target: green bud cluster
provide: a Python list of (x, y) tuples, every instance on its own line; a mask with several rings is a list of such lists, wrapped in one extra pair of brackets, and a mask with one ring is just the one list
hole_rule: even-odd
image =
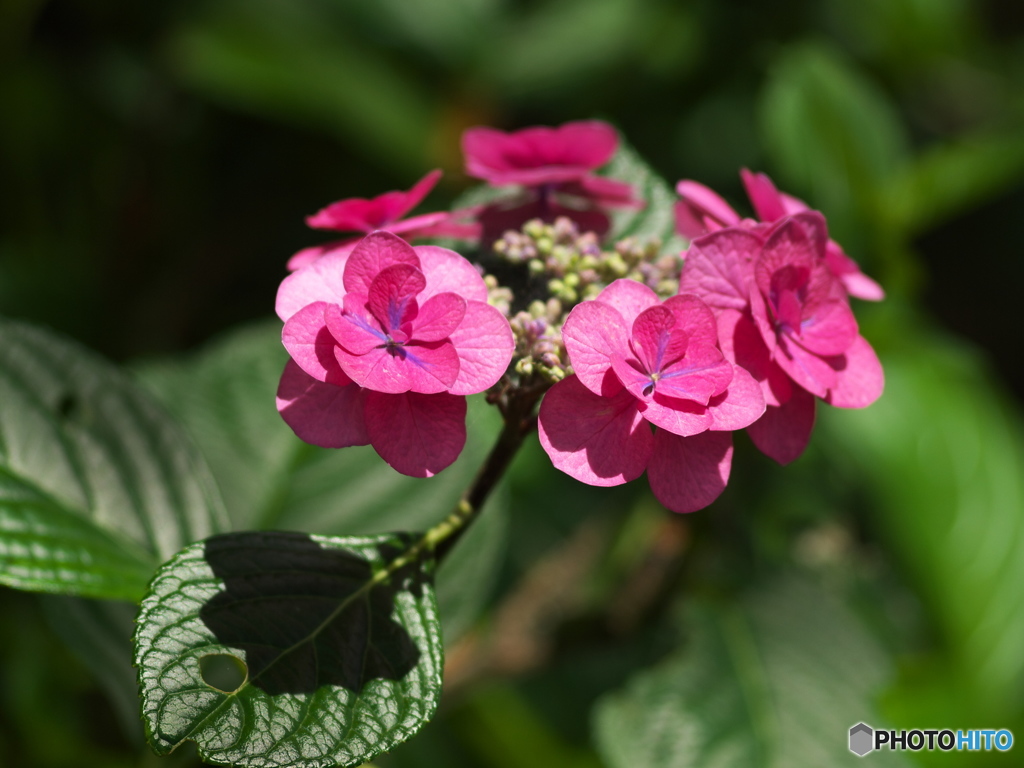
[(551, 225), (537, 219), (527, 222), (520, 231), (508, 231), (494, 245), (494, 251), (507, 261), (513, 263), (525, 263), (531, 276), (548, 278), (547, 287), (549, 294), (569, 306), (594, 297), (607, 285), (617, 279), (628, 278), (646, 284), (664, 298), (678, 291), (678, 279), (682, 261), (678, 255), (661, 255), (661, 241), (656, 238), (641, 241), (635, 238), (626, 238), (614, 244), (611, 250), (602, 250), (595, 232), (580, 233), (576, 224), (566, 217), (560, 217)]
[(488, 290), (488, 304), (498, 309), (501, 313), (507, 317), (510, 315), (512, 303), (514, 299), (514, 295), (511, 289), (501, 285), (496, 277), (490, 274), (485, 274), (483, 279)]
[(545, 302), (534, 301), (527, 310), (516, 313), (510, 320), (516, 344), (514, 371), (522, 378), (529, 378), (536, 375), (552, 383), (562, 380), (569, 372), (568, 360), (561, 335), (561, 325), (564, 320), (564, 312), (561, 302), (554, 297)]

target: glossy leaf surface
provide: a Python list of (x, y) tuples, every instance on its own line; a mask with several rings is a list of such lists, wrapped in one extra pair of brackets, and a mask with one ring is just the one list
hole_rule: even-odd
[(169, 416), (127, 377), (110, 364), (76, 344), (45, 330), (7, 320), (0, 322), (0, 583), (23, 589), (117, 599), (139, 600), (156, 566), (186, 544), (223, 529), (225, 520), (220, 499), (203, 459)]

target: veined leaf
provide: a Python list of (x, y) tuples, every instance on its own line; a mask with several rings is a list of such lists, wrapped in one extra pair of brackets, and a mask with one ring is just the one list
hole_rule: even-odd
[(613, 158), (599, 173), (604, 176), (626, 182), (634, 186), (634, 195), (645, 201), (645, 207), (638, 209), (626, 208), (612, 211), (612, 227), (607, 238), (612, 241), (628, 237), (634, 237), (639, 239), (660, 238), (664, 253), (680, 253), (684, 247), (684, 242), (675, 232), (674, 204), (676, 197), (671, 187), (649, 167), (634, 149), (626, 144), (620, 137), (619, 148)]
[[(302, 443), (283, 421), (274, 406), (274, 396), (287, 356), (280, 343), (280, 322), (272, 321), (240, 329), (212, 343), (191, 359), (148, 365), (139, 370), (140, 378), (187, 427), (206, 456), (224, 496), (234, 529), (288, 529), (332, 535), (369, 535), (386, 531), (426, 529), (443, 519), (472, 479), (500, 429), (500, 415), (479, 396), (469, 398), (467, 445), (457, 462), (434, 478), (424, 479), (404, 477), (386, 465), (369, 446), (336, 450), (316, 448)], [(498, 488), (477, 521), (439, 569), (437, 593), (445, 624), (445, 636), (450, 643), (475, 620), (490, 592), (501, 565), (508, 514), (505, 494)]]
[[(412, 545), (410, 535), (395, 534), (361, 538), (340, 538), (276, 532), (224, 534), (187, 547), (159, 570), (142, 605), (136, 636), (136, 661), (143, 695), (143, 716), (151, 744), (158, 753), (167, 754), (187, 739), (195, 742), (204, 761), (239, 766), (351, 766), (361, 764), (412, 736), (434, 713), (440, 694), (444, 650), (431, 577), (433, 559), (405, 558)], [(227, 656), (244, 665), (244, 676), (228, 690), (204, 671), (204, 660)]]
[(204, 462), (175, 423), (119, 370), (73, 342), (26, 324), (5, 320), (0, 321), (0, 583), (21, 589), (117, 599), (139, 600), (156, 566), (186, 544), (222, 529), (224, 516), (219, 496)]
[[(626, 688), (599, 701), (594, 722), (599, 748), (610, 768), (805, 768), (827, 768), (850, 765), (854, 757), (848, 750), (848, 729), (860, 721), (879, 727), (872, 700), (887, 679), (887, 661), (853, 615), (835, 598), (808, 583), (791, 579), (755, 591), (741, 601), (727, 605), (702, 605), (689, 613), (689, 638), (679, 651), (658, 666), (636, 676)], [(896, 754), (883, 752), (870, 757), (881, 766), (905, 765)]]

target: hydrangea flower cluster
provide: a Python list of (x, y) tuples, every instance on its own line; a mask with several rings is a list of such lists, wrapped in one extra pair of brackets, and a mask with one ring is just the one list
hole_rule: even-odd
[(853, 408), (866, 407), (880, 396), (885, 382), (880, 362), (868, 342), (861, 337), (847, 295), (848, 288), (827, 260), (829, 241), (823, 215), (808, 210), (781, 219), (766, 227), (725, 227), (692, 241), (680, 281), (680, 291), (701, 297), (716, 313), (721, 345), (727, 356), (751, 372), (760, 385), (768, 407), (764, 416), (747, 430), (755, 444), (767, 455), (784, 464), (796, 459), (806, 447), (814, 422), (815, 396), (837, 407)]
[[(605, 123), (592, 121), (506, 133), (488, 128), (470, 128), (463, 137), (467, 173), (514, 192), (484, 207), (404, 218), (435, 185), (439, 172), (430, 173), (409, 191), (333, 204), (308, 220), (311, 226), (370, 233), (363, 239), (319, 246), (296, 254), (277, 297), (285, 347), (291, 356), (278, 389), (278, 408), (291, 428), (306, 441), (329, 448), (370, 444), (395, 469), (411, 476), (431, 476), (453, 462), (465, 444), (465, 395), (482, 392), (517, 424), (530, 426), (538, 397), (546, 391), (535, 419), (541, 444), (557, 468), (590, 485), (613, 486), (646, 474), (654, 495), (669, 509), (684, 513), (706, 507), (725, 489), (731, 470), (734, 431), (746, 429), (756, 446), (782, 464), (803, 452), (813, 428), (817, 398), (837, 407), (862, 408), (879, 397), (885, 380), (877, 356), (859, 331), (848, 297), (880, 300), (885, 293), (829, 237), (823, 215), (777, 190), (767, 175), (741, 172), (758, 220), (743, 218), (713, 191), (691, 180), (678, 183), (677, 231), (692, 242), (685, 254), (665, 253), (659, 240), (604, 242), (609, 205), (639, 205), (629, 184), (594, 174), (617, 151), (617, 134)], [(452, 250), (405, 241), (430, 234), (477, 238), (480, 258), (494, 268), (488, 275)]]
[(556, 467), (591, 485), (617, 485), (636, 478), (646, 470), (653, 493), (666, 507), (678, 512), (694, 511), (708, 505), (722, 492), (728, 480), (732, 455), (731, 431), (749, 426), (763, 414), (766, 407), (759, 386), (747, 371), (726, 358), (718, 346), (716, 320), (710, 308), (694, 296), (676, 296), (661, 302), (651, 289), (632, 280), (617, 280), (595, 299), (575, 306), (564, 325), (563, 336), (575, 374), (554, 386), (544, 399), (539, 416), (540, 441)]
[(462, 147), (466, 161), (466, 173), (497, 187), (515, 186), (520, 191), (483, 208), (478, 214), (485, 242), (492, 242), (509, 229), (516, 230), (532, 218), (550, 223), (560, 216), (570, 218), (584, 230), (603, 237), (611, 224), (604, 211), (611, 207), (643, 205), (634, 197), (631, 185), (592, 173), (611, 159), (618, 146), (618, 135), (613, 127), (601, 121), (569, 122), (557, 128), (534, 127), (510, 133), (487, 127), (473, 127), (463, 134)]
[(285, 420), (303, 440), (328, 448), (370, 444), (392, 467), (409, 476), (428, 477), (452, 464), (465, 443), (465, 395), (485, 391), (504, 374), (513, 353), (513, 337), (505, 316), (486, 303), (488, 290), (481, 275), (460, 254), (435, 246), (411, 246), (392, 232), (377, 231), (360, 241), (352, 250), (325, 255), (283, 280), (277, 295), (277, 313), (285, 322), (282, 340), (291, 357), (279, 386), (277, 406)]

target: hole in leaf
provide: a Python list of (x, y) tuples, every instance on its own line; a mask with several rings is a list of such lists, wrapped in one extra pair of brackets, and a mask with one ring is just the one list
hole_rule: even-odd
[(246, 681), (248, 674), (247, 664), (235, 656), (227, 654), (212, 654), (201, 657), (200, 664), (202, 677), (205, 683), (215, 689), (225, 693), (236, 693)]

